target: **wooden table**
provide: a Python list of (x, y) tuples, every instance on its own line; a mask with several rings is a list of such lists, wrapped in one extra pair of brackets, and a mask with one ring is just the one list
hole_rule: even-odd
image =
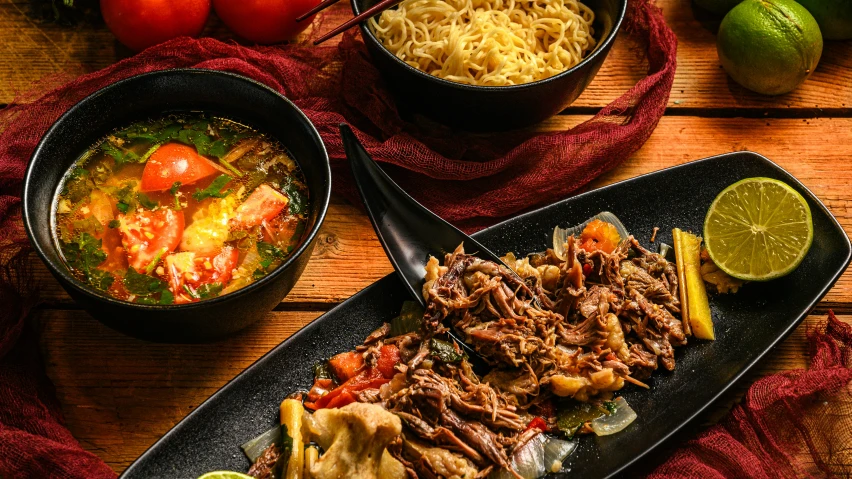
[[(194, 408), (266, 352), (313, 319), (392, 270), (367, 218), (354, 206), (334, 198), (310, 264), (292, 292), (267, 318), (236, 337), (215, 344), (184, 346), (153, 344), (129, 338), (106, 328), (77, 307), (43, 268), (38, 274), (46, 304), (36, 313), (45, 363), (63, 407), (68, 427), (82, 444), (119, 472)], [(819, 68), (803, 86), (783, 97), (765, 97), (751, 93), (731, 81), (718, 63), (714, 32), (719, 23), (684, 0), (658, 0), (679, 40), (678, 68), (667, 111), (649, 141), (631, 158), (593, 183), (595, 187), (719, 153), (748, 149), (764, 154), (791, 172), (825, 202), (849, 233), (852, 229), (852, 58), (852, 42), (827, 42)], [(45, 25), (26, 17), (28, 0), (0, 0), (0, 104), (13, 103), (17, 92), (26, 92), (37, 79), (65, 71), (78, 72), (99, 69), (128, 54), (104, 27), (83, 25), (73, 28)], [(594, 82), (569, 110), (539, 126), (542, 130), (565, 129), (581, 122), (628, 89), (645, 74), (647, 65), (626, 36), (620, 37)], [(806, 330), (821, 321), (830, 308), (844, 321), (852, 323), (852, 273), (846, 273), (815, 311), (737, 390), (741, 393), (756, 377), (808, 365)], [(832, 465), (840, 475), (852, 474), (852, 451)], [(223, 39), (230, 36), (214, 17), (206, 33)], [(727, 406), (736, 399), (736, 393), (727, 399)]]

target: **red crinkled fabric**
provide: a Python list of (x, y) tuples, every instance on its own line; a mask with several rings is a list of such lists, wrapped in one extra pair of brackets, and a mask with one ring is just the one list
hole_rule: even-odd
[[(0, 380), (0, 476), (7, 478), (113, 478), (116, 474), (97, 457), (83, 450), (65, 427), (58, 402), (40, 361), (35, 333), (26, 326), (26, 316), (38, 299), (30, 272), (32, 257), (20, 220), (20, 190), (26, 164), (41, 135), (68, 107), (107, 84), (140, 73), (176, 67), (210, 68), (242, 74), (269, 85), (295, 102), (315, 124), (326, 144), (332, 163), (336, 191), (357, 202), (337, 129), (339, 122), (349, 122), (376, 161), (394, 165), (388, 172), (419, 201), (443, 217), (471, 232), (511, 215), (567, 197), (633, 154), (649, 137), (664, 112), (674, 76), (676, 61), (676, 39), (658, 9), (647, 0), (631, 1), (625, 32), (643, 45), (648, 61), (648, 76), (589, 120), (568, 130), (544, 133), (522, 132), (489, 136), (459, 133), (428, 122), (413, 122), (401, 117), (356, 32), (346, 34), (338, 47), (293, 46), (247, 47), (210, 39), (180, 38), (152, 48), (105, 69), (75, 78), (49, 78), (0, 113)], [(808, 474), (796, 459), (810, 455), (818, 473), (824, 471), (828, 460), (817, 454), (818, 436), (829, 429), (800, 412), (814, 398), (837, 391), (849, 381), (850, 331), (831, 315), (826, 330), (813, 333), (814, 364), (810, 371), (785, 373), (763, 379), (750, 389), (747, 403), (734, 409), (727, 419), (688, 444), (653, 474), (657, 477), (743, 477), (744, 472), (759, 477)], [(327, 23), (339, 24), (340, 8)], [(785, 419), (776, 418), (780, 411), (788, 413)]]

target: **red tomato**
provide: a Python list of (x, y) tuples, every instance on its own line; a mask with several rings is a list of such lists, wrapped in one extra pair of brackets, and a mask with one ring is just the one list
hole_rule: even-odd
[(400, 362), (400, 358), (399, 349), (394, 345), (383, 345), (380, 350), (380, 354), (377, 360), (377, 369), (381, 372), (382, 376), (388, 379), (392, 378), (396, 372), (394, 366)]
[(377, 369), (362, 370), (364, 371), (351, 378), (315, 402), (316, 409), (341, 407), (355, 401), (355, 397), (354, 393), (367, 389), (378, 388), (382, 385), (388, 383), (390, 380), (383, 377)]
[(236, 212), (235, 222), (243, 226), (248, 227), (259, 225), (266, 221), (270, 220), (277, 216), (289, 203), (289, 198), (266, 184), (262, 184), (254, 190), (244, 202), (237, 207)]
[(139, 272), (143, 272), (158, 255), (163, 257), (174, 250), (180, 243), (184, 228), (184, 215), (182, 211), (175, 211), (169, 208), (161, 208), (154, 211), (145, 210), (125, 215), (118, 215), (120, 233), (122, 244), (127, 255), (129, 265)]
[(364, 367), (364, 360), (362, 354), (352, 351), (338, 354), (329, 360), (329, 366), (339, 381), (346, 381), (357, 375), (360, 370)]
[[(165, 263), (171, 290), (174, 294), (176, 303), (191, 302), (198, 299), (193, 297), (197, 289), (203, 285), (216, 283), (224, 285), (231, 281), (232, 271), (236, 268), (240, 252), (234, 248), (226, 246), (216, 256), (198, 256), (193, 252), (182, 252), (169, 255), (165, 259)], [(184, 285), (191, 290), (191, 294), (186, 291)]]
[(139, 51), (156, 44), (181, 36), (197, 36), (202, 32), (210, 11), (210, 0), (100, 0), (100, 8), (106, 24), (121, 43), (134, 50)]
[(547, 430), (547, 423), (543, 418), (539, 417), (534, 417), (528, 424), (525, 430), (533, 429), (534, 428), (539, 430), (543, 432)]
[(168, 143), (159, 147), (148, 160), (143, 171), (140, 189), (145, 192), (152, 191), (162, 191), (170, 189), (176, 181), (184, 185), (188, 185), (210, 176), (220, 171), (215, 164), (197, 153), (194, 147), (178, 143)]
[(319, 4), (321, 0), (213, 0), (213, 5), (217, 14), (226, 26), (239, 36), (251, 42), (263, 44), (272, 44), (294, 39), (297, 35), (310, 25), (314, 16), (297, 23), (294, 19)]

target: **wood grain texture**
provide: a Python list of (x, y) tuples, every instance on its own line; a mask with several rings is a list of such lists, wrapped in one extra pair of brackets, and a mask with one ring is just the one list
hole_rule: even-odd
[[(121, 471), (195, 407), (260, 357), (321, 313), (316, 311), (286, 312), (270, 312), (266, 318), (242, 333), (225, 341), (204, 345), (173, 345), (149, 343), (124, 336), (105, 327), (81, 311), (51, 310), (38, 312), (36, 316), (42, 332), (42, 349), (49, 377), (53, 380), (70, 430), (85, 448), (95, 453), (117, 471)], [(805, 331), (825, 321), (824, 315), (814, 315), (807, 318), (738, 388), (739, 395), (755, 378), (785, 370), (806, 368), (809, 360)], [(720, 416), (738, 396), (734, 393), (718, 406), (715, 416)], [(842, 321), (852, 324), (852, 316), (838, 316)]]
[[(678, 37), (678, 68), (669, 104), (670, 111), (689, 114), (696, 109), (708, 109), (716, 115), (731, 116), (734, 110), (752, 110), (751, 115), (760, 115), (767, 109), (777, 115), (849, 115), (852, 101), (852, 42), (827, 42), (818, 68), (806, 83), (792, 93), (777, 97), (766, 97), (748, 91), (731, 81), (720, 67), (716, 52), (715, 35), (719, 19), (695, 7), (687, 0), (657, 0), (669, 25)], [(98, 70), (132, 53), (118, 43), (104, 25), (82, 25), (67, 27), (43, 23), (27, 18), (27, 0), (0, 0), (0, 80), (0, 103), (13, 102), (17, 92), (29, 91), (34, 82), (47, 76), (67, 71), (77, 73)], [(636, 44), (622, 33), (594, 81), (573, 105), (575, 111), (601, 108), (628, 90), (647, 73), (647, 65)], [(227, 40), (233, 37), (213, 14), (204, 34)]]

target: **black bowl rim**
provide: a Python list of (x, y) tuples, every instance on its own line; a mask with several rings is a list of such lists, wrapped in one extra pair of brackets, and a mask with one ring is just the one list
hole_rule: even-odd
[[(456, 82), (431, 75), (406, 63), (391, 53), (375, 36), (368, 26), (367, 19), (359, 24), (364, 39), (379, 47), (382, 54), (410, 72), (424, 79), (449, 87), (470, 92), (483, 92), (516, 91), (530, 89), (551, 82), (555, 82), (583, 68), (594, 59), (601, 55), (606, 55), (609, 48), (614, 41), (626, 15), (628, 0), (616, 0), (621, 2), (621, 7), (611, 32), (606, 38), (602, 39), (593, 52), (572, 67), (553, 76), (533, 82), (515, 85), (498, 86), (472, 85)], [(358, 0), (350, 0), (351, 7), (355, 15), (362, 13), (358, 5)]]
[[(120, 307), (135, 309), (142, 311), (188, 311), (239, 298), (273, 281), (287, 270), (300, 256), (306, 252), (318, 234), (326, 216), (331, 197), (331, 173), (329, 156), (321, 136), (311, 121), (297, 105), (279, 92), (264, 84), (242, 75), (217, 70), (197, 68), (176, 68), (143, 73), (129, 77), (108, 85), (92, 93), (72, 106), (56, 120), (42, 137), (32, 154), (25, 173), (22, 198), (22, 217), (29, 240), (40, 258), (54, 274), (59, 276), (77, 292), (96, 302), (104, 302)], [(73, 276), (65, 265), (57, 265), (48, 258), (42, 245), (36, 239), (30, 220), (34, 214), (28, 206), (32, 182), (36, 181), (33, 177), (34, 165), (48, 139), (53, 136), (60, 125), (73, 115), (80, 106), (99, 96), (144, 78), (171, 75), (211, 75), (225, 77), (242, 82), (255, 88), (266, 90), (294, 108), (302, 122), (308, 127), (311, 135), (319, 147), (325, 165), (324, 174), (328, 187), (325, 197), (312, 198), (312, 201), (320, 201), (320, 208), (315, 225), (304, 238), (300, 247), (288, 257), (286, 261), (265, 277), (233, 292), (213, 298), (193, 303), (164, 305), (146, 305), (119, 300), (102, 293)]]

